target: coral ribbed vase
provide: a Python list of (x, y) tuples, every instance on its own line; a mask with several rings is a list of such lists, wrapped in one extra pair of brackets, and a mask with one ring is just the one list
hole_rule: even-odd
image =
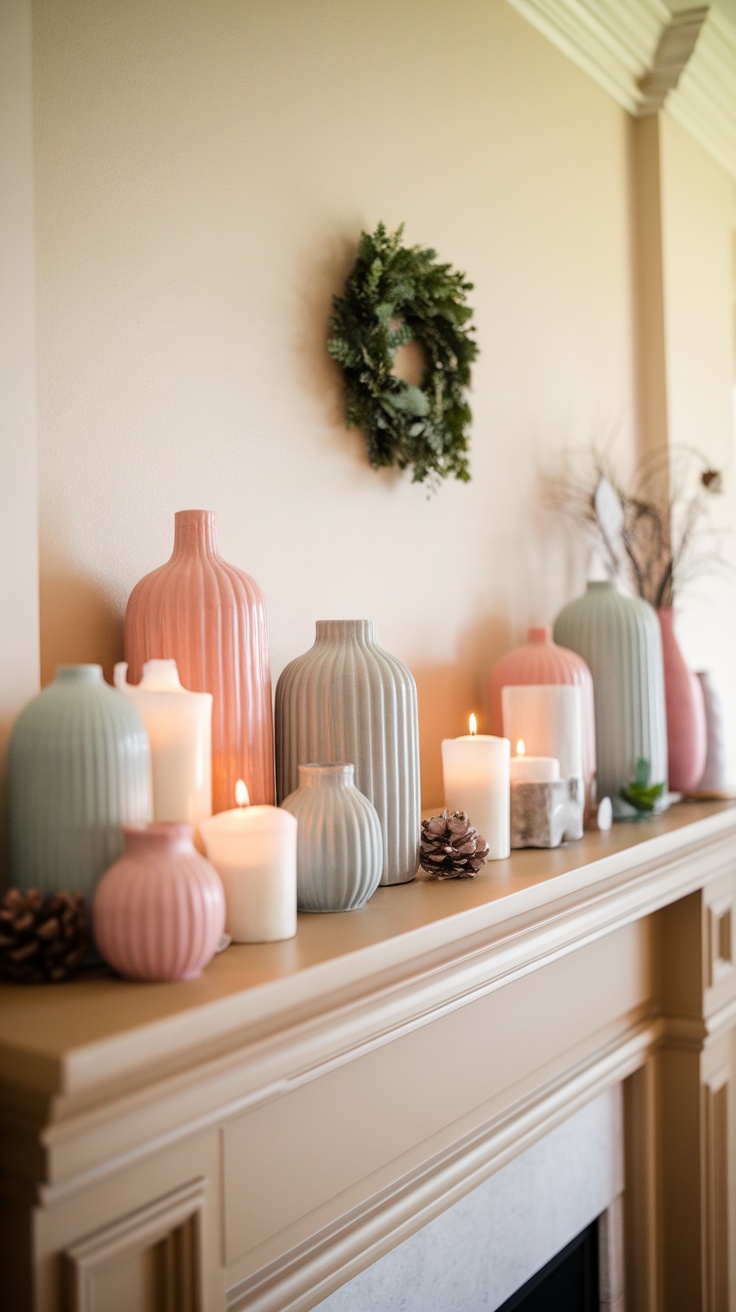
[(190, 824), (158, 824), (142, 827), (125, 827), (125, 852), (102, 877), (93, 902), (93, 930), (99, 953), (114, 969), (128, 978), (154, 982), (197, 978), (214, 954), (225, 924), (225, 901), (221, 882), (211, 863), (194, 849)]
[(507, 653), (496, 662), (490, 676), (491, 733), (503, 735), (502, 689), (506, 686), (575, 685), (581, 688), (583, 730), (583, 771), (588, 805), (595, 800), (596, 748), (594, 690), (591, 672), (583, 658), (575, 652), (554, 642), (550, 627), (533, 627), (528, 630), (527, 642)]
[(674, 612), (670, 606), (657, 610), (662, 639), (667, 727), (669, 787), (674, 791), (691, 791), (697, 787), (705, 770), (707, 750), (707, 737), (703, 689), (695, 674), (687, 666), (676, 638)]
[(217, 550), (214, 512), (191, 510), (176, 513), (174, 550), (169, 562), (141, 579), (130, 595), (125, 616), (125, 652), (131, 683), (140, 681), (143, 664), (152, 659), (176, 660), (181, 682), (188, 690), (213, 694), (212, 731), (212, 812), (228, 809), (235, 802), (235, 784), (241, 776), (246, 782), (252, 804), (274, 804), (273, 726), (269, 651), (264, 598), (259, 586), (247, 574), (224, 561)]
[(277, 784), (280, 802), (299, 787), (298, 766), (312, 762), (353, 762), (356, 787), (373, 803), (380, 820), (383, 838), (382, 885), (404, 883), (414, 878), (418, 867), (421, 820), (417, 696), (414, 679), (406, 665), (377, 646), (373, 621), (317, 621), (315, 646), (285, 667), (276, 688)]

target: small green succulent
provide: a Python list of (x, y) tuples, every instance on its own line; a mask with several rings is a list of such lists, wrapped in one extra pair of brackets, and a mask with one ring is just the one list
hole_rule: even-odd
[(644, 758), (638, 758), (636, 764), (635, 779), (626, 787), (621, 788), (620, 793), (621, 798), (641, 814), (651, 814), (654, 810), (656, 803), (663, 795), (665, 788), (665, 782), (650, 784), (650, 762)]

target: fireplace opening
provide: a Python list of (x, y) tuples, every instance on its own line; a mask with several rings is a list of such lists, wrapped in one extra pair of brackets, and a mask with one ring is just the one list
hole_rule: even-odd
[(598, 1225), (594, 1222), (572, 1240), (500, 1307), (497, 1312), (599, 1312)]

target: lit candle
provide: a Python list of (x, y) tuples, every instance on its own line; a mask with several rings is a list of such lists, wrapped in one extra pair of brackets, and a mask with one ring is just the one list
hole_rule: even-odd
[(510, 744), (509, 739), (477, 734), (475, 715), (470, 716), (470, 733), (454, 739), (442, 740), (442, 751), (445, 807), (449, 811), (464, 811), (489, 846), (489, 859), (501, 859), (510, 855)]
[(265, 805), (249, 806), (247, 790), (243, 781), (239, 779), (236, 788), (236, 808), (220, 813), (205, 821), (201, 826), (208, 856), (223, 881), (226, 904), (226, 931), (235, 942), (268, 942), (294, 937), (297, 926), (297, 891), (296, 878), (297, 822), (294, 816), (281, 808)]
[(559, 762), (556, 758), (545, 756), (534, 756), (526, 754), (524, 740), (519, 738), (516, 748), (516, 755), (510, 760), (510, 776), (511, 784), (520, 783), (539, 783), (554, 782), (560, 779), (560, 767)]
[[(578, 685), (510, 685), (502, 688), (503, 725), (504, 733), (514, 742), (523, 739), (529, 757), (551, 757), (559, 763), (561, 778), (583, 777), (583, 744), (581, 691)], [(525, 775), (526, 782), (532, 781)]]

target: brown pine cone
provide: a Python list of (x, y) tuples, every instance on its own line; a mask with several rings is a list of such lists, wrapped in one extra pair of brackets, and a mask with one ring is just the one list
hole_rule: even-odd
[(420, 867), (433, 877), (441, 880), (456, 878), (473, 878), (488, 858), (488, 845), (471, 824), (465, 812), (455, 812), (451, 815), (445, 810), (442, 814), (423, 821), (420, 844)]
[(65, 979), (83, 960), (90, 942), (87, 909), (83, 895), (63, 891), (44, 897), (38, 890), (32, 889), (25, 893), (12, 887), (0, 899), (0, 978), (20, 982), (55, 982)]

